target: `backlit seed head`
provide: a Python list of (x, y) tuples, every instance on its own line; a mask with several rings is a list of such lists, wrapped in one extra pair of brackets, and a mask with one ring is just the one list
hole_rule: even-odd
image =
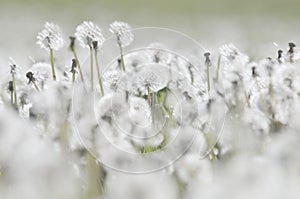
[(84, 21), (84, 22), (77, 26), (75, 35), (77, 40), (78, 40), (80, 45), (84, 48), (92, 48), (93, 46), (93, 42), (97, 42), (97, 46), (99, 47), (102, 46), (105, 40), (104, 35), (103, 37), (102, 31), (97, 25), (90, 21)]
[(37, 44), (43, 49), (48, 50), (52, 49), (53, 50), (58, 50), (63, 47), (64, 43), (64, 41), (62, 37), (61, 31), (59, 26), (54, 24), (50, 22), (46, 22), (42, 31), (38, 33), (37, 40)]
[(118, 21), (116, 21), (110, 24), (110, 29), (109, 29), (111, 33), (115, 34), (117, 37), (118, 44), (122, 46), (123, 47), (125, 47), (129, 45), (133, 42), (134, 38), (134, 36), (132, 32), (131, 28), (127, 23)]

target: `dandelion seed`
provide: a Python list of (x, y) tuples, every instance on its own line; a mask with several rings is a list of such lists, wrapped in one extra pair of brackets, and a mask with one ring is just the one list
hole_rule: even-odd
[(77, 26), (75, 36), (79, 43), (83, 48), (92, 48), (93, 46), (93, 42), (97, 42), (98, 46), (102, 46), (105, 40), (104, 35), (103, 37), (102, 31), (97, 25), (90, 21), (84, 21), (84, 22)]
[(41, 48), (49, 51), (50, 53), (50, 58), (52, 73), (53, 78), (54, 82), (56, 80), (56, 76), (54, 64), (54, 59), (53, 50), (58, 50), (62, 47), (63, 47), (64, 42), (62, 38), (61, 31), (58, 25), (56, 25), (50, 22), (46, 22), (42, 31), (38, 33), (37, 40), (38, 40), (37, 43)]
[(230, 44), (226, 44), (221, 47), (220, 48), (219, 50), (221, 55), (228, 61), (230, 62), (235, 61), (239, 62), (244, 64), (248, 62), (249, 60), (248, 56), (241, 53), (233, 44), (229, 43)]
[(148, 66), (144, 69), (142, 70), (138, 73), (137, 74), (134, 81), (135, 87), (143, 94), (149, 95), (149, 92), (156, 92), (162, 89), (167, 86), (167, 76), (166, 72), (162, 69), (160, 65), (153, 64)]
[(123, 22), (116, 21), (111, 24), (110, 25), (110, 29), (109, 29), (111, 33), (116, 34), (118, 43), (121, 47), (125, 47), (129, 45), (133, 42), (134, 36), (131, 30), (132, 28), (127, 23)]
[(121, 62), (123, 71), (125, 71), (125, 65), (123, 55), (123, 50), (122, 48), (127, 46), (131, 44), (133, 42), (134, 36), (131, 30), (131, 28), (127, 23), (123, 22), (116, 21), (111, 24), (110, 25), (110, 29), (109, 29), (111, 33), (115, 34), (117, 38), (117, 42), (119, 47), (121, 59)]
[(46, 22), (42, 31), (38, 33), (37, 39), (37, 43), (41, 48), (49, 51), (50, 50), (58, 50), (63, 47), (64, 43), (64, 41), (62, 37), (61, 31), (59, 26), (51, 22)]
[(145, 127), (151, 124), (151, 110), (149, 105), (145, 99), (137, 97), (130, 97), (129, 100), (129, 115), (132, 122), (136, 125), (142, 126)]
[[(97, 67), (97, 71), (99, 71), (99, 69), (97, 57), (96, 53), (98, 49), (102, 46), (105, 40), (101, 30), (97, 25), (90, 21), (84, 21), (84, 22), (77, 26), (75, 35), (80, 44), (83, 48), (89, 48), (90, 50), (90, 70), (91, 88), (93, 91), (94, 85), (94, 76), (93, 55), (93, 48), (96, 61)], [(99, 73), (98, 75), (99, 85), (101, 81), (99, 78)], [(100, 85), (100, 87), (103, 95), (103, 90)], [(96, 47), (97, 49), (94, 48)]]

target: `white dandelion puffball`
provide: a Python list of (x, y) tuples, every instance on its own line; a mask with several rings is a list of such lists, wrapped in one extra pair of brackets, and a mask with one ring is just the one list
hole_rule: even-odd
[(29, 70), (35, 74), (35, 78), (39, 81), (43, 82), (47, 80), (51, 79), (51, 65), (49, 63), (43, 62), (38, 62), (31, 66), (33, 67), (29, 68), (31, 69)]
[(168, 81), (168, 77), (167, 72), (165, 67), (159, 64), (150, 64), (145, 66), (141, 67), (141, 69), (136, 75), (134, 81), (134, 85), (133, 87), (138, 90), (143, 94), (148, 94), (148, 88), (150, 92), (156, 92), (162, 89), (167, 86)]
[(134, 38), (134, 36), (131, 29), (133, 29), (127, 23), (123, 22), (116, 21), (110, 24), (110, 29), (109, 29), (111, 33), (116, 34), (118, 41), (119, 44), (123, 47), (125, 47), (129, 45), (133, 42)]
[(220, 53), (227, 62), (230, 62), (235, 61), (239, 63), (244, 64), (248, 62), (249, 61), (249, 57), (246, 55), (240, 52), (233, 44), (229, 43), (230, 44), (226, 44), (220, 47), (219, 51)]
[(98, 46), (102, 46), (105, 40), (104, 35), (103, 37), (102, 31), (97, 25), (90, 21), (84, 21), (84, 22), (77, 26), (75, 36), (78, 41), (83, 48), (89, 48), (93, 46), (93, 42), (97, 42)]
[(129, 117), (133, 124), (138, 125), (142, 127), (146, 127), (150, 125), (152, 121), (151, 115), (151, 111), (150, 107), (148, 103), (145, 99), (138, 97), (130, 97), (129, 100)]
[(59, 26), (50, 22), (46, 22), (42, 31), (38, 33), (37, 40), (37, 44), (43, 49), (48, 50), (52, 49), (53, 50), (58, 50), (63, 47), (64, 43), (64, 41), (62, 37), (61, 31)]

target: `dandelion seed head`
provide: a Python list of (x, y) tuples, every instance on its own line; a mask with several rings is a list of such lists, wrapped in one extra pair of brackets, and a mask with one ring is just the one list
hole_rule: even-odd
[(155, 63), (165, 63), (165, 64), (169, 62), (171, 58), (170, 53), (166, 52), (166, 46), (161, 43), (155, 42), (153, 43), (152, 43), (148, 46), (149, 50), (148, 51), (148, 55), (151, 61), (153, 61)]
[(97, 43), (97, 46), (98, 48), (102, 46), (105, 40), (104, 35), (103, 37), (102, 31), (97, 25), (90, 21), (84, 21), (84, 22), (77, 26), (75, 36), (79, 43), (83, 48), (91, 48), (93, 47), (93, 43)]
[(134, 36), (132, 32), (132, 29), (130, 25), (124, 22), (116, 21), (110, 24), (110, 32), (116, 35), (118, 40), (119, 45), (120, 45), (123, 47), (125, 47), (129, 45), (133, 42), (134, 38)]
[(104, 86), (109, 88), (113, 90), (114, 92), (119, 86), (120, 80), (122, 77), (122, 73), (118, 70), (112, 70), (105, 72), (103, 75), (103, 82)]
[(129, 100), (129, 116), (131, 120), (135, 125), (144, 126), (148, 126), (151, 122), (151, 112), (150, 107), (148, 103), (145, 99), (137, 97), (130, 97)]
[(134, 80), (134, 87), (139, 90), (142, 94), (148, 94), (148, 89), (152, 92), (156, 92), (162, 89), (167, 86), (168, 77), (164, 68), (163, 69), (161, 65), (154, 64), (152, 64), (147, 66), (137, 73)]
[(230, 62), (234, 61), (239, 62), (244, 64), (248, 62), (249, 60), (248, 56), (242, 53), (231, 43), (227, 44), (226, 44), (220, 47), (219, 51), (222, 56), (228, 61)]
[(46, 81), (51, 80), (51, 65), (49, 63), (43, 62), (38, 62), (34, 64), (33, 64), (31, 68), (30, 69), (31, 72), (33, 72), (36, 79), (39, 83), (43, 84), (42, 87), (43, 87)]
[(37, 44), (43, 49), (48, 50), (52, 49), (53, 50), (58, 50), (63, 47), (64, 43), (64, 39), (63, 41), (61, 30), (59, 26), (51, 22), (46, 22), (42, 31), (38, 33), (37, 40)]

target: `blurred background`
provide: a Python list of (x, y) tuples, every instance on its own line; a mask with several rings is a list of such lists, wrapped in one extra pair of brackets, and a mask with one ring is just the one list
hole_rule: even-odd
[(39, 47), (35, 45), (37, 32), (41, 30), (45, 21), (52, 21), (60, 25), (63, 29), (66, 38), (74, 33), (76, 26), (84, 20), (91, 20), (95, 22), (103, 29), (105, 34), (109, 36), (108, 27), (113, 20), (122, 20), (127, 22), (134, 27), (153, 26), (157, 26), (171, 28), (180, 31), (189, 35), (195, 39), (207, 49), (213, 52), (218, 50), (219, 46), (229, 42), (233, 43), (244, 52), (248, 53), (253, 59), (264, 58), (268, 56), (274, 57), (278, 48), (286, 49), (289, 41), (300, 43), (300, 15), (299, 11), (300, 4), (300, 0), (202, 0), (101, 0), (0, 0), (0, 25), (1, 29), (0, 46), (0, 63), (7, 63), (9, 55), (16, 59), (25, 60), (39, 52)]

